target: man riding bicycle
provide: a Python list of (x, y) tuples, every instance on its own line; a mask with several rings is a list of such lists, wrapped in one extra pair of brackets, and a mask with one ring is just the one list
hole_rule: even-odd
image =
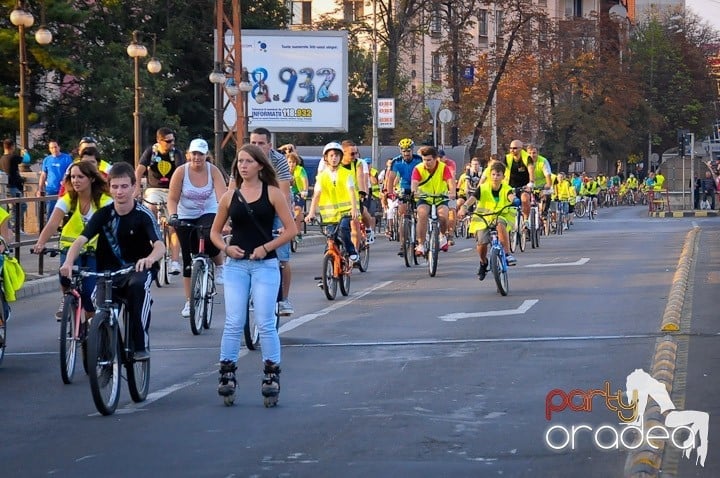
[[(413, 153), (414, 141), (409, 138), (402, 138), (398, 144), (401, 154), (393, 158), (390, 170), (387, 175), (384, 190), (387, 194), (394, 191), (399, 184), (401, 196), (407, 197), (410, 193), (412, 172), (416, 166), (422, 163), (422, 159), (420, 155)], [(398, 215), (401, 217), (406, 213), (407, 207), (406, 203), (400, 202), (398, 209)], [(404, 244), (404, 231), (400, 228), (399, 233), (400, 244)], [(403, 255), (404, 251), (401, 245), (398, 255)]]
[[(109, 174), (110, 192), (114, 202), (97, 210), (87, 224), (81, 234), (72, 244), (60, 269), (60, 274), (70, 279), (73, 265), (83, 247), (89, 239), (98, 236), (96, 253), (97, 271), (118, 270), (129, 264), (135, 264), (135, 271), (131, 274), (115, 277), (113, 287), (113, 293), (127, 300), (132, 341), (135, 345), (134, 360), (148, 360), (150, 313), (152, 301), (150, 290), (153, 278), (153, 269), (157, 269), (157, 263), (165, 254), (165, 247), (154, 215), (143, 205), (134, 201), (135, 176), (132, 166), (124, 162), (115, 163)], [(101, 304), (104, 300), (104, 290), (96, 290), (96, 301)]]

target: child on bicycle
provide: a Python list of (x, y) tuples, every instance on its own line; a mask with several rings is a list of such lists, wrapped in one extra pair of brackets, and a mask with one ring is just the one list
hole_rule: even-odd
[(336, 142), (331, 142), (324, 147), (323, 158), (327, 167), (318, 174), (314, 188), (313, 198), (305, 220), (310, 224), (315, 217), (315, 210), (319, 210), (323, 223), (336, 223), (340, 229), (340, 238), (352, 262), (356, 262), (359, 258), (357, 251), (351, 239), (350, 217), (354, 220), (358, 219), (359, 213), (356, 189), (355, 178), (350, 170), (339, 167), (343, 154), (342, 146)]
[[(516, 265), (516, 259), (510, 254), (509, 241), (509, 232), (512, 228), (516, 212), (513, 208), (506, 207), (517, 203), (513, 188), (503, 181), (505, 176), (506, 166), (498, 161), (492, 161), (488, 166), (490, 173), (490, 180), (480, 185), (474, 194), (470, 196), (460, 209), (459, 214), (462, 219), (467, 212), (468, 208), (477, 203), (476, 212), (483, 214), (504, 211), (497, 216), (497, 230), (499, 239), (505, 251), (508, 265)], [(469, 233), (476, 233), (477, 243), (477, 251), (480, 257), (480, 265), (477, 273), (480, 281), (485, 278), (488, 264), (487, 253), (490, 236), (486, 222), (481, 217), (473, 216), (469, 228)], [(494, 218), (487, 215), (486, 219), (490, 224)]]

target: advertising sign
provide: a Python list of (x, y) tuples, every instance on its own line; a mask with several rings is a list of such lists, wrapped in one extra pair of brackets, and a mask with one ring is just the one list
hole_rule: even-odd
[[(347, 31), (243, 30), (242, 35), (242, 66), (248, 70), (252, 88), (248, 94), (249, 130), (263, 126), (273, 132), (346, 132), (348, 128), (348, 49)], [(234, 125), (236, 113), (232, 104), (228, 103), (224, 112), (224, 121), (230, 126)], [(233, 43), (232, 34), (226, 32), (226, 45)]]
[(394, 98), (378, 98), (378, 128), (395, 128), (395, 102)]

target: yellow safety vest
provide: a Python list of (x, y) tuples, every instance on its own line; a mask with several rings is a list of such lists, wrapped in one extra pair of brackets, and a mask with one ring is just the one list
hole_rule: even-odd
[[(503, 182), (498, 193), (497, 201), (493, 194), (491, 181), (485, 181), (479, 188), (480, 199), (477, 202), (476, 211), (482, 213), (486, 213), (494, 211), (498, 211), (512, 203), (508, 199), (508, 195), (513, 192), (513, 188)], [(482, 217), (473, 214), (469, 227), (469, 232), (473, 233), (477, 231), (486, 229), (486, 224)], [(514, 225), (514, 220), (516, 213), (513, 208), (508, 208), (499, 216), (505, 219), (508, 224), (508, 230), (512, 229)], [(490, 216), (484, 218), (489, 222), (494, 219)]]
[(332, 171), (328, 168), (324, 169), (317, 178), (317, 182), (320, 186), (320, 195), (318, 207), (323, 222), (330, 223), (339, 223), (342, 216), (350, 214), (352, 208), (351, 191), (347, 186), (349, 178), (353, 178), (353, 172), (340, 166), (336, 171), (336, 177), (334, 181)]
[[(85, 222), (82, 213), (77, 205), (72, 211), (67, 221), (61, 231), (59, 243), (61, 249), (69, 248), (72, 244), (81, 234), (85, 226)], [(101, 197), (99, 208), (112, 203), (112, 197), (104, 193)], [(96, 247), (98, 239), (96, 235), (85, 244), (83, 250)], [(71, 205), (71, 200), (68, 192), (59, 201), (65, 201), (68, 205)], [(93, 200), (90, 207), (93, 213), (98, 209)]]
[[(419, 195), (425, 194), (430, 195), (440, 195), (448, 193), (448, 187), (447, 183), (443, 178), (446, 165), (444, 162), (438, 160), (434, 173), (429, 172), (423, 163), (417, 165), (415, 168), (420, 173), (420, 180), (418, 186), (418, 191)], [(424, 200), (429, 204), (432, 203), (439, 204), (445, 200), (441, 198)], [(428, 181), (427, 179), (432, 174), (432, 176)]]

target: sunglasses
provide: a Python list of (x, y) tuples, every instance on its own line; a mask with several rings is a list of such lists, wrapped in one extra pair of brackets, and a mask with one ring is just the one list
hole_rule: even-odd
[(511, 147), (508, 149), (513, 150), (517, 150), (520, 148), (516, 147)]
[(175, 140), (174, 138), (170, 139), (166, 139), (164, 137), (161, 141), (165, 143), (170, 144), (175, 142)]

